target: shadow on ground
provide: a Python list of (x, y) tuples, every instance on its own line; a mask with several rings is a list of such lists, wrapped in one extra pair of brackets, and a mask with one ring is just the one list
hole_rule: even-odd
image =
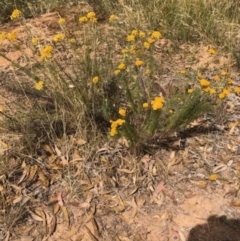
[(228, 220), (226, 216), (216, 217), (218, 216), (210, 216), (208, 219), (206, 224), (200, 225), (195, 226), (197, 227), (192, 228), (189, 234), (188, 240), (186, 241), (240, 241), (240, 219), (229, 219)]

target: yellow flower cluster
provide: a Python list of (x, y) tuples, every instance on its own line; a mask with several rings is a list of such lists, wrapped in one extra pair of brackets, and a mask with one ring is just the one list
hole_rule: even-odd
[[(222, 75), (226, 82), (226, 83), (225, 87), (220, 91), (222, 92), (218, 92), (218, 96), (219, 99), (223, 99), (229, 95), (231, 91), (231, 85), (233, 84), (233, 80), (230, 78), (226, 78), (229, 74), (228, 72), (224, 71), (222, 71), (221, 73), (221, 77)], [(209, 80), (203, 78), (201, 79), (200, 80), (200, 84), (203, 90), (203, 91), (207, 92), (212, 95), (216, 94), (217, 92), (215, 89), (211, 88), (210, 87), (211, 84)], [(220, 75), (215, 75), (214, 74), (213, 79), (215, 82), (219, 82), (221, 79)], [(199, 73), (198, 76), (199, 77), (200, 77)], [(201, 76), (202, 78), (202, 75)]]
[(33, 45), (38, 45), (39, 41), (40, 41), (38, 37), (34, 37), (34, 39), (33, 37), (31, 41)]
[(207, 92), (210, 91), (210, 81), (208, 81), (208, 80), (203, 78), (203, 79), (200, 80), (200, 84), (203, 90), (203, 91)]
[(200, 80), (200, 84), (202, 88), (202, 89), (204, 92), (208, 92), (212, 95), (216, 94), (216, 90), (212, 88), (210, 88), (210, 81), (207, 80), (203, 78), (203, 79)]
[(218, 177), (217, 174), (212, 174), (210, 175), (209, 176), (209, 180), (214, 181), (216, 181)]
[(210, 86), (210, 82), (209, 81), (205, 79), (201, 79), (200, 82), (200, 86), (201, 84), (202, 88), (208, 88)]
[(122, 108), (121, 109), (120, 107), (118, 112), (121, 116), (125, 117), (123, 116), (126, 116), (126, 109)]
[(200, 72), (197, 73), (198, 78), (201, 78), (199, 79), (203, 78), (202, 73)]
[(41, 53), (40, 60), (42, 61), (47, 58), (48, 58), (48, 59), (52, 57), (53, 47), (50, 45), (47, 46), (40, 49), (40, 55)]
[(7, 39), (12, 42), (16, 40), (16, 32), (11, 32), (7, 34)]
[(87, 21), (94, 23), (98, 22), (97, 21), (96, 15), (95, 12), (88, 12), (86, 16), (83, 16), (79, 18), (79, 22), (82, 23), (89, 22)]
[(13, 42), (17, 40), (17, 37), (16, 32), (13, 31), (8, 33), (4, 31), (0, 33), (0, 40), (2, 40), (6, 39), (10, 41), (11, 42)]
[(148, 108), (148, 106), (149, 106), (147, 102), (144, 102), (142, 106), (144, 108)]
[(219, 96), (219, 99), (223, 99), (229, 95), (230, 93), (231, 88), (229, 87), (227, 87), (224, 89), (223, 90), (220, 94), (219, 92), (218, 98)]
[(71, 44), (75, 44), (77, 42), (75, 38), (70, 38), (69, 41)]
[(94, 76), (92, 79), (92, 81), (94, 84), (98, 83), (99, 79), (99, 77), (98, 76)]
[(11, 19), (11, 20), (19, 18), (21, 15), (21, 11), (17, 9), (15, 9), (12, 13), (10, 17)]
[(228, 78), (227, 80), (227, 84), (230, 85), (232, 85), (233, 81), (231, 78)]
[(224, 71), (222, 71), (221, 74), (223, 76), (227, 76), (228, 74), (228, 72)]
[(84, 17), (80, 17), (79, 20), (80, 23), (84, 23), (88, 21), (87, 17), (83, 16)]
[(153, 31), (151, 35), (152, 38), (157, 39), (161, 38), (162, 37), (160, 32), (158, 31)]
[(164, 98), (162, 97), (155, 97), (153, 101), (151, 101), (152, 109), (155, 110), (162, 109), (164, 101)]
[(58, 21), (59, 26), (60, 25), (64, 25), (66, 21), (65, 18), (60, 18)]
[(44, 86), (44, 81), (40, 80), (37, 82), (36, 81), (34, 88), (37, 90), (42, 90)]
[(150, 43), (145, 41), (143, 44), (143, 45), (145, 49), (149, 49), (151, 45)]
[(135, 62), (135, 65), (138, 67), (142, 66), (144, 63), (142, 60), (137, 59)]
[(216, 90), (211, 88), (210, 87), (209, 93), (212, 95), (216, 94)]
[(184, 69), (182, 70), (180, 70), (180, 74), (185, 75), (186, 74), (186, 70)]
[(210, 54), (215, 55), (216, 54), (216, 50), (212, 49), (214, 48), (209, 48), (208, 51)]
[[(151, 45), (150, 44), (154, 43), (157, 39), (161, 38), (161, 33), (158, 31), (153, 31), (150, 35), (146, 40), (144, 43), (144, 47), (147, 48)], [(136, 30), (132, 30), (130, 34), (127, 36), (126, 40), (129, 42), (134, 42), (138, 36), (140, 38), (144, 38), (146, 37), (146, 33), (145, 32)]]
[(0, 33), (0, 39), (3, 40), (7, 38), (7, 32), (4, 31)]
[(213, 78), (216, 82), (220, 81), (220, 79), (219, 75), (215, 75)]
[(109, 21), (110, 22), (111, 22), (115, 21), (118, 17), (116, 15), (112, 14), (111, 16), (110, 14)]
[(131, 34), (127, 36), (127, 41), (130, 42), (134, 42), (135, 40), (135, 35)]
[(238, 94), (239, 92), (240, 94), (240, 87), (236, 86), (234, 89), (234, 92)]
[(149, 68), (148, 67), (145, 71), (145, 74), (149, 76), (151, 72)]
[(53, 39), (54, 42), (59, 42), (63, 41), (65, 37), (64, 34), (59, 33), (55, 35)]
[(122, 119), (118, 119), (115, 121), (110, 120), (112, 121), (110, 121), (111, 125), (110, 136), (114, 136), (118, 134), (118, 130), (117, 129), (118, 127), (123, 125), (125, 122), (126, 121)]
[(122, 70), (126, 69), (126, 67), (125, 62), (124, 64), (123, 62), (119, 64), (117, 68), (114, 72), (115, 75), (118, 75), (121, 71)]

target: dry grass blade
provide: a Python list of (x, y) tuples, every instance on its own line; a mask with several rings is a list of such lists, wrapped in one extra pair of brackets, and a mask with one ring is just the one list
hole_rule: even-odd
[(70, 221), (68, 211), (66, 207), (67, 206), (61, 205), (60, 206), (61, 210), (63, 214), (66, 224), (67, 222), (67, 227), (69, 227), (70, 223)]

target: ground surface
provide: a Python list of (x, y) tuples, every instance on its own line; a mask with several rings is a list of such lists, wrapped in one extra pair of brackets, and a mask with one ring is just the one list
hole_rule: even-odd
[[(220, 216), (224, 215), (229, 219), (238, 219), (240, 215), (239, 179), (240, 173), (240, 109), (239, 104), (233, 107), (239, 100), (235, 95), (230, 98), (229, 106), (224, 123), (220, 123), (216, 131), (194, 134), (187, 137), (185, 146), (183, 150), (169, 148), (156, 150), (153, 155), (146, 155), (135, 157), (130, 154), (123, 142), (103, 144), (98, 150), (86, 152), (88, 145), (81, 138), (73, 140), (59, 140), (58, 147), (45, 145), (40, 147), (44, 154), (21, 156), (19, 148), (15, 150), (14, 144), (19, 137), (14, 133), (6, 133), (2, 127), (1, 132), (0, 153), (7, 161), (9, 168), (8, 176), (5, 175), (6, 169), (0, 170), (1, 190), (2, 194), (8, 197), (5, 204), (1, 203), (1, 212), (17, 219), (17, 213), (25, 212), (24, 216), (12, 227), (8, 224), (12, 221), (5, 215), (0, 224), (0, 240), (84, 240), (115, 240), (128, 241), (132, 240), (167, 241), (187, 241), (190, 230), (200, 224), (206, 224), (210, 216), (215, 215)], [(182, 46), (183, 50), (191, 48), (191, 52), (198, 49), (197, 62), (190, 63), (187, 57), (183, 60), (180, 54), (173, 56), (180, 69), (189, 65), (197, 67), (206, 63), (210, 68), (231, 66), (232, 62), (227, 56), (215, 63), (213, 57), (205, 56), (202, 50), (206, 47), (198, 46)], [(26, 25), (34, 27), (34, 31), (43, 31), (48, 38), (57, 27), (58, 12), (52, 12), (38, 18), (26, 20)], [(8, 74), (11, 68), (9, 64), (4, 58), (0, 58), (1, 85), (0, 94), (0, 105), (7, 109), (17, 97), (4, 88), (6, 80), (12, 76)], [(21, 34), (23, 28), (9, 23), (0, 27), (0, 31), (13, 30)], [(8, 52), (8, 57), (16, 61), (21, 61), (21, 51)], [(235, 84), (239, 85), (239, 77), (235, 70), (234, 78)], [(74, 12), (66, 16), (61, 12), (62, 16), (74, 19)], [(217, 174), (217, 180), (208, 179), (211, 174)], [(19, 174), (13, 179), (11, 175), (15, 170)], [(38, 179), (34, 178), (33, 172), (39, 172)], [(199, 240), (206, 240), (200, 231)], [(168, 40), (161, 40), (164, 46), (168, 44)], [(15, 154), (5, 157), (7, 151)], [(189, 241), (198, 240), (190, 237)], [(180, 143), (176, 142), (177, 148)], [(63, 199), (64, 205), (60, 204)]]

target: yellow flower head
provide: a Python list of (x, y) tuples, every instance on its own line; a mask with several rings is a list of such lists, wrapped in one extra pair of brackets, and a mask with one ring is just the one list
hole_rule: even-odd
[(75, 38), (71, 38), (70, 40), (69, 38), (69, 42), (72, 44), (75, 44), (76, 43), (76, 39)]
[(84, 17), (80, 17), (79, 20), (80, 23), (84, 23), (88, 21), (87, 17), (83, 16)]
[(151, 35), (152, 38), (157, 39), (161, 38), (161, 33), (158, 31), (153, 31)]
[(144, 63), (143, 61), (138, 59), (138, 60), (135, 61), (135, 65), (138, 67), (142, 66)]
[(202, 72), (198, 72), (197, 74), (198, 78), (202, 78), (203, 77), (201, 73)]
[(186, 73), (186, 70), (182, 70), (179, 72), (183, 75), (187, 74)]
[(117, 69), (122, 70), (123, 70), (127, 67), (126, 66), (124, 63), (120, 63), (117, 68)]
[(120, 53), (125, 54), (129, 51), (125, 48), (120, 51), (122, 52)]
[(223, 76), (227, 76), (228, 74), (228, 72), (224, 71), (222, 71), (221, 74)]
[(190, 88), (189, 90), (188, 88), (188, 92), (189, 94), (193, 93), (194, 89)]
[(53, 47), (50, 45), (47, 46), (42, 48), (41, 48), (40, 52), (41, 56), (40, 55), (40, 60), (44, 60), (46, 58), (51, 58), (52, 56)]
[(209, 176), (209, 180), (214, 181), (216, 181), (218, 177), (217, 174), (212, 174)]
[(90, 19), (95, 19), (96, 17), (96, 16), (95, 12), (88, 12), (87, 14), (87, 18)]
[(117, 128), (111, 128), (110, 132), (110, 136), (114, 136), (118, 134)]
[(110, 135), (113, 136), (118, 134), (117, 127), (123, 125), (125, 122), (126, 121), (122, 119), (118, 119), (115, 121), (110, 120), (112, 121), (110, 121), (111, 125)]
[(100, 77), (96, 76), (92, 78), (92, 82), (95, 84), (98, 83), (99, 79), (99, 78)]
[(153, 101), (151, 101), (152, 109), (155, 110), (161, 109), (163, 106), (164, 101), (163, 97), (155, 97)]
[(152, 38), (148, 38), (147, 41), (150, 45), (151, 44), (155, 42), (156, 41)]
[(145, 49), (149, 49), (151, 45), (150, 43), (145, 41), (143, 44), (143, 45)]
[(39, 38), (38, 37), (34, 37), (34, 39), (33, 37), (31, 41), (33, 45), (37, 45), (39, 42)]
[(53, 39), (54, 42), (59, 42), (63, 41), (65, 37), (64, 34), (58, 33), (60, 34), (56, 34)]
[(125, 117), (123, 116), (126, 116), (126, 109), (122, 108), (121, 109), (120, 107), (118, 112), (121, 116)]
[(11, 19), (11, 20), (19, 18), (21, 15), (21, 11), (17, 9), (15, 9), (12, 13), (10, 17)]
[(174, 112), (173, 108), (172, 110), (171, 108), (169, 111), (169, 114), (173, 114)]
[(119, 69), (118, 69), (114, 71), (114, 74), (117, 75), (119, 74), (121, 70)]
[(208, 51), (210, 54), (215, 55), (216, 53), (216, 52), (213, 48), (209, 48)]
[(90, 18), (89, 21), (93, 23), (96, 23), (97, 22), (97, 18)]
[(209, 81), (205, 79), (201, 79), (200, 81), (200, 85), (204, 88), (205, 88), (209, 87), (210, 83)]
[(134, 42), (135, 40), (135, 35), (132, 34), (127, 36), (127, 41), (130, 42)]
[(16, 32), (11, 32), (7, 34), (7, 39), (12, 42), (13, 41), (17, 40), (16, 39)]
[(150, 75), (151, 72), (149, 68), (148, 67), (145, 71), (146, 76), (147, 75)]
[(138, 30), (132, 30), (131, 33), (131, 35), (137, 36), (138, 32)]
[(143, 103), (142, 107), (144, 108), (148, 108), (149, 104), (146, 102), (144, 103)]
[(225, 89), (221, 92), (226, 96), (230, 94), (230, 89), (228, 88)]
[(228, 77), (227, 82), (230, 86), (233, 82), (234, 81), (230, 78), (229, 79)]
[(218, 96), (220, 100), (221, 99), (222, 99), (226, 97), (224, 93), (222, 91), (221, 94), (220, 92)]
[(140, 38), (144, 38), (146, 36), (145, 32), (141, 31), (139, 31), (139, 34), (138, 34)]
[(210, 87), (208, 86), (209, 87), (204, 87), (201, 89), (205, 92), (209, 92), (210, 91)]
[(111, 16), (110, 14), (109, 21), (110, 22), (112, 22), (116, 20), (117, 18), (117, 16), (113, 14)]
[(60, 18), (58, 21), (59, 26), (60, 25), (64, 25), (66, 21), (65, 18)]
[(7, 38), (7, 32), (4, 31), (0, 33), (0, 39), (2, 39), (2, 40)]
[(240, 93), (240, 87), (236, 86), (234, 89), (235, 94), (236, 93)]
[(40, 91), (41, 90), (42, 90), (44, 85), (44, 81), (40, 80), (37, 82), (36, 82), (34, 87), (35, 89)]
[(211, 88), (210, 88), (209, 92), (211, 95), (216, 94), (216, 90)]
[(130, 47), (129, 53), (130, 52), (132, 54), (136, 54), (136, 48), (134, 44), (133, 43)]
[(120, 126), (124, 124), (125, 122), (125, 120), (121, 119), (117, 119), (115, 122), (116, 124)]
[(218, 82), (220, 79), (219, 75), (215, 75), (214, 78), (214, 80)]

